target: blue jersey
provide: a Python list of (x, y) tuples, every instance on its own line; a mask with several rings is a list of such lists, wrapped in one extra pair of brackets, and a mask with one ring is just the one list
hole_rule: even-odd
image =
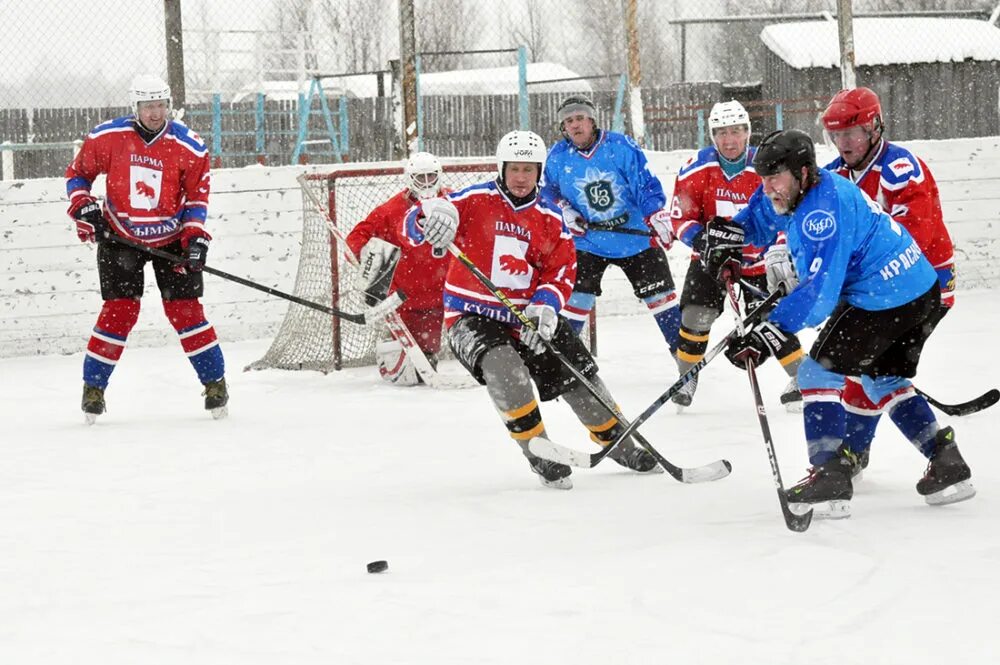
[(928, 291), (937, 279), (933, 268), (909, 233), (847, 179), (820, 168), (820, 181), (808, 190), (793, 212), (788, 215), (778, 215), (761, 188), (757, 189), (746, 208), (733, 219), (746, 230), (746, 241), (763, 247), (773, 242), (779, 232), (784, 231), (800, 280), (799, 286), (781, 300), (768, 318), (784, 330), (794, 333), (808, 326), (816, 326), (826, 319), (841, 299), (864, 310), (884, 310), (903, 305)]
[(621, 258), (633, 256), (654, 246), (650, 237), (600, 230), (620, 227), (648, 232), (645, 217), (663, 208), (667, 200), (660, 181), (649, 169), (645, 155), (633, 139), (618, 133), (601, 130), (593, 146), (585, 151), (578, 150), (569, 139), (561, 141), (550, 148), (545, 167), (542, 197), (560, 205), (569, 205), (581, 214), (588, 226), (587, 234), (574, 239), (578, 250), (609, 258)]

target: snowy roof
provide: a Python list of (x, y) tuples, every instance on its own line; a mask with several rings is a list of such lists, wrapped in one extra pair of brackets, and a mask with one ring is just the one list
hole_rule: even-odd
[[(853, 30), (856, 66), (963, 61), (969, 59), (980, 61), (1000, 60), (1000, 29), (985, 21), (950, 18), (858, 18), (853, 20)], [(839, 67), (840, 61), (837, 21), (826, 20), (769, 25), (762, 30), (760, 38), (769, 49), (794, 69)]]
[[(496, 95), (500, 94), (517, 95), (519, 87), (517, 66), (506, 67), (435, 72), (421, 75), (419, 82), (421, 95)], [(238, 102), (251, 99), (259, 92), (263, 92), (269, 100), (297, 100), (299, 93), (309, 94), (311, 79), (300, 81), (281, 81), (271, 80), (249, 84), (236, 93), (231, 101)], [(356, 98), (371, 98), (378, 94), (378, 79), (374, 73), (353, 76), (325, 78), (321, 80), (322, 89), (329, 99), (343, 95)], [(579, 79), (580, 75), (560, 64), (541, 62), (527, 64), (526, 78), (528, 82), (558, 79)], [(528, 93), (583, 93), (592, 92), (592, 87), (587, 80), (571, 80), (531, 85)], [(385, 76), (385, 94), (391, 94), (389, 77)]]
[[(517, 95), (519, 86), (518, 71), (517, 66), (439, 72), (423, 74), (420, 78), (421, 95), (485, 95), (500, 94)], [(539, 62), (527, 64), (526, 78), (529, 84), (536, 81), (548, 81), (556, 79), (579, 78), (579, 74), (558, 63)], [(559, 81), (529, 86), (529, 93), (558, 92), (569, 93), (592, 92), (592, 87), (587, 80), (573, 80), (571, 81)]]

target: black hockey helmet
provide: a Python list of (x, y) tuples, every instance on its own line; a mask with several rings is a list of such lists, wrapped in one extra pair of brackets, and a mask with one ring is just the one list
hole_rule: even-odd
[(786, 169), (797, 174), (802, 166), (808, 167), (810, 174), (814, 174), (817, 168), (814, 144), (811, 138), (804, 132), (794, 129), (777, 131), (770, 134), (765, 138), (757, 149), (753, 162), (754, 169), (759, 176), (768, 176), (776, 174)]

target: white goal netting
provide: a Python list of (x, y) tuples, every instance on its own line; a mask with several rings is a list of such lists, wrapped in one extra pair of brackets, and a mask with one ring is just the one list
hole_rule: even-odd
[[(363, 296), (354, 288), (356, 259), (344, 243), (337, 241), (329, 229), (328, 220), (344, 237), (377, 206), (406, 187), (399, 161), (363, 167), (347, 166), (325, 173), (307, 174), (302, 182), (303, 210), (302, 244), (294, 289), (295, 296), (352, 313), (364, 312)], [(374, 346), (383, 333), (379, 328), (358, 325), (307, 307), (292, 303), (267, 353), (246, 369), (306, 369), (326, 372), (343, 368), (374, 364)], [(444, 187), (455, 190), (496, 177), (495, 163), (443, 160)]]

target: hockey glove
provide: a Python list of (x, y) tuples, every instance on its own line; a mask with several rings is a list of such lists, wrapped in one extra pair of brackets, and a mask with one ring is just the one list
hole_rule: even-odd
[(669, 209), (664, 208), (649, 215), (645, 219), (646, 224), (654, 231), (663, 248), (666, 250), (670, 249), (675, 238), (673, 231), (672, 223)]
[(746, 369), (748, 359), (752, 360), (757, 367), (769, 357), (778, 353), (788, 340), (788, 336), (770, 321), (764, 321), (757, 324), (742, 337), (732, 339), (728, 345), (725, 354), (732, 364), (742, 369)]
[(587, 232), (586, 221), (580, 213), (573, 208), (568, 202), (564, 201), (560, 205), (563, 221), (570, 233), (575, 237), (583, 237)]
[(524, 308), (524, 315), (534, 322), (535, 329), (533, 330), (527, 326), (522, 326), (520, 334), (520, 340), (533, 354), (539, 354), (547, 350), (543, 341), (550, 341), (555, 334), (558, 324), (558, 315), (555, 309), (549, 305), (533, 303)]
[(764, 254), (766, 270), (767, 288), (772, 293), (780, 290), (787, 295), (798, 285), (799, 280), (787, 245), (772, 245)]
[(200, 272), (205, 266), (209, 244), (208, 238), (200, 237), (194, 237), (188, 244), (185, 254), (183, 267), (192, 272)]
[(420, 224), (424, 234), (424, 239), (436, 250), (446, 250), (452, 243), (456, 237), (459, 221), (459, 212), (450, 201), (442, 198), (431, 198), (423, 201), (421, 205), (424, 217)]
[(722, 217), (714, 217), (708, 224), (704, 232), (703, 247), (701, 251), (701, 261), (709, 273), (719, 281), (730, 280), (739, 280), (740, 274), (745, 233), (743, 228), (737, 224)]
[(76, 221), (76, 232), (81, 242), (91, 242), (100, 241), (107, 237), (109, 230), (99, 203), (92, 199), (77, 209), (73, 214)]

